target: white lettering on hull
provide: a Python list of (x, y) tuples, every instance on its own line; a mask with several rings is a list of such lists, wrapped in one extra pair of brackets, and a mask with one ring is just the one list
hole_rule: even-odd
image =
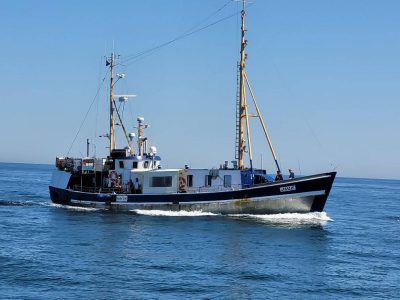
[(296, 186), (294, 185), (290, 185), (292, 186), (288, 186), (282, 187), (280, 188), (280, 192), (284, 193), (282, 192), (296, 191)]
[(128, 198), (128, 196), (124, 195), (117, 195), (116, 198), (116, 202), (127, 202)]

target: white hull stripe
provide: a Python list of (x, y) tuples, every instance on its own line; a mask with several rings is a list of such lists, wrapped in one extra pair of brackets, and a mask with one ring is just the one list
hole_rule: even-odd
[[(227, 200), (193, 201), (187, 202), (180, 202), (179, 205), (192, 204), (204, 204), (219, 203), (223, 203), (239, 201), (244, 200), (259, 201), (276, 199), (295, 198), (323, 195), (325, 194), (325, 190), (319, 190), (321, 191), (306, 192), (302, 193), (288, 194), (268, 196), (264, 196), (251, 198), (233, 199)], [(111, 202), (110, 205), (130, 205), (134, 206), (139, 205), (145, 205), (149, 206), (154, 205), (172, 205), (175, 203), (169, 202)], [(105, 203), (101, 202), (95, 201), (90, 201), (71, 199), (71, 203), (84, 204), (92, 204), (101, 205)]]

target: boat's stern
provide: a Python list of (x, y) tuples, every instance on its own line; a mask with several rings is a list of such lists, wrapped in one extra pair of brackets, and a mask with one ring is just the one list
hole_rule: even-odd
[(68, 191), (67, 190), (68, 185), (71, 175), (71, 173), (64, 171), (62, 171), (57, 169), (53, 171), (52, 176), (51, 182), (49, 186), (49, 191), (52, 202), (61, 204), (65, 204), (69, 202), (70, 200), (68, 195), (69, 195)]

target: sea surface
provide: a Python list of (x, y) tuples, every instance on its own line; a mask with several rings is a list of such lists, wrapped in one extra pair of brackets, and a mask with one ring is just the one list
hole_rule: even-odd
[(143, 212), (119, 213), (101, 210), (79, 209), (51, 204), (48, 193), (48, 186), (53, 167), (48, 165), (16, 164), (0, 163), (0, 299), (275, 299), (279, 298), (310, 299), (400, 299), (400, 181), (392, 180), (337, 178), (323, 213), (254, 216), (250, 215), (223, 216), (198, 212), (182, 213)]

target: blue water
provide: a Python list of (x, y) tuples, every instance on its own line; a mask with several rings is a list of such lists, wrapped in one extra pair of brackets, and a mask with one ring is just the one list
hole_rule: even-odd
[(326, 213), (302, 215), (293, 214), (255, 217), (251, 216), (228, 216), (193, 214), (137, 215), (133, 213), (116, 213), (100, 210), (83, 210), (61, 207), (50, 203), (47, 187), (51, 176), (52, 165), (0, 164), (0, 299), (240, 299), (306, 298), (311, 299), (391, 299), (400, 298), (400, 181), (337, 178), (325, 209)]

